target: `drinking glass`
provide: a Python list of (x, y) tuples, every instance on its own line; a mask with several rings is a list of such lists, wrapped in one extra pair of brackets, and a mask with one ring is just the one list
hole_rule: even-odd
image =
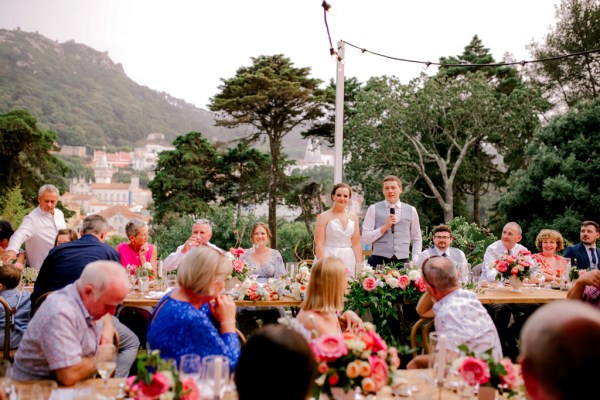
[(432, 380), (438, 388), (442, 388), (448, 371), (452, 361), (451, 358), (451, 352), (449, 352), (447, 347), (446, 336), (437, 332), (429, 332), (429, 366), (433, 373)]
[(135, 287), (135, 285), (137, 281), (137, 270), (136, 272), (137, 266), (129, 264), (128, 264), (126, 268), (131, 284), (132, 291)]
[(252, 281), (256, 281), (258, 279), (259, 275), (259, 271), (258, 267), (253, 267), (251, 270), (250, 274), (250, 278)]
[(177, 276), (176, 272), (172, 271), (171, 271), (167, 273), (166, 277), (166, 281), (167, 291), (169, 291), (175, 288), (177, 283)]
[(541, 271), (537, 273), (538, 283), (539, 288), (542, 289), (544, 288), (545, 276), (543, 272)]
[(200, 355), (196, 354), (186, 354), (181, 357), (180, 361), (179, 370), (181, 380), (184, 381), (189, 378), (191, 378), (196, 382), (200, 380), (201, 366), (201, 359)]
[(297, 267), (297, 263), (295, 262), (287, 262), (286, 265), (287, 274), (293, 282), (297, 273), (298, 268)]
[(138, 274), (139, 288), (140, 292), (145, 293), (149, 292), (149, 270), (145, 268), (141, 267), (139, 268), (138, 269)]
[[(117, 352), (116, 347), (112, 344), (100, 344), (97, 349), (95, 357), (95, 363), (96, 369), (99, 374), (104, 382), (104, 392), (108, 394), (108, 380), (116, 368), (116, 364)], [(110, 398), (107, 395), (106, 398)]]
[(202, 368), (200, 382), (200, 393), (202, 399), (217, 400), (222, 400), (229, 386), (230, 365), (228, 357), (217, 355), (211, 355), (203, 358), (202, 363)]

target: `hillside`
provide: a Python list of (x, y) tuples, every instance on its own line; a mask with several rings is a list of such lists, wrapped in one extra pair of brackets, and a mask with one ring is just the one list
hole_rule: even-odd
[[(128, 149), (145, 139), (148, 133), (162, 132), (170, 143), (178, 135), (193, 131), (199, 131), (212, 141), (227, 141), (237, 137), (234, 130), (214, 126), (213, 115), (210, 111), (198, 108), (182, 100), (137, 84), (126, 75), (122, 66), (113, 62), (105, 52), (99, 52), (85, 45), (69, 41), (61, 44), (36, 33), (0, 29), (0, 114), (16, 108), (25, 108), (36, 117), (41, 127), (56, 132), (61, 145), (80, 145), (95, 148), (105, 146), (110, 150), (119, 148)], [(286, 140), (286, 150), (293, 158), (302, 157), (305, 144), (295, 133)]]

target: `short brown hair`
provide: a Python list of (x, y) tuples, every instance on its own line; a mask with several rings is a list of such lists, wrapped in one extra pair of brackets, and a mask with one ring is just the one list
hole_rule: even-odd
[(22, 271), (14, 266), (5, 264), (0, 267), (0, 283), (7, 289), (12, 289), (18, 286), (21, 280)]
[(556, 251), (562, 251), (565, 247), (565, 242), (560, 232), (550, 229), (544, 229), (539, 232), (536, 238), (536, 248), (541, 251), (542, 249), (542, 244), (544, 240), (554, 240), (557, 244)]
[(588, 220), (582, 222), (581, 227), (588, 226), (590, 225), (595, 227), (596, 231), (596, 232), (600, 232), (600, 225), (594, 221)]
[(400, 187), (402, 187), (402, 184), (400, 178), (394, 175), (388, 175), (384, 177), (383, 182), (384, 183), (389, 181), (393, 181), (397, 182)]
[(329, 256), (318, 260), (312, 267), (309, 284), (306, 293), (306, 297), (301, 306), (302, 309), (308, 311), (343, 311), (346, 276), (346, 267), (343, 261), (337, 257)]
[(59, 229), (55, 238), (54, 247), (56, 247), (58, 243), (58, 237), (61, 235), (69, 235), (69, 241), (74, 241), (78, 239), (78, 234), (72, 229), (67, 228), (65, 229)]
[(450, 226), (446, 225), (439, 225), (435, 227), (433, 231), (433, 235), (434, 235), (439, 232), (448, 232), (452, 238), (452, 230)]

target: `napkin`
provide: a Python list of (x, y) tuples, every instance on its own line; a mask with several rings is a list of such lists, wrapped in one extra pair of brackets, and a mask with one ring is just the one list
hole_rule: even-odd
[(159, 291), (150, 291), (145, 297), (145, 298), (150, 299), (159, 299), (163, 297), (167, 292)]

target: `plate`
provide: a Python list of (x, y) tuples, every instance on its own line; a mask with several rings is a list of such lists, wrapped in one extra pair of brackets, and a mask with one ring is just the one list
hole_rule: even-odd
[(163, 292), (150, 292), (149, 294), (144, 296), (144, 298), (149, 299), (160, 299), (166, 294)]

